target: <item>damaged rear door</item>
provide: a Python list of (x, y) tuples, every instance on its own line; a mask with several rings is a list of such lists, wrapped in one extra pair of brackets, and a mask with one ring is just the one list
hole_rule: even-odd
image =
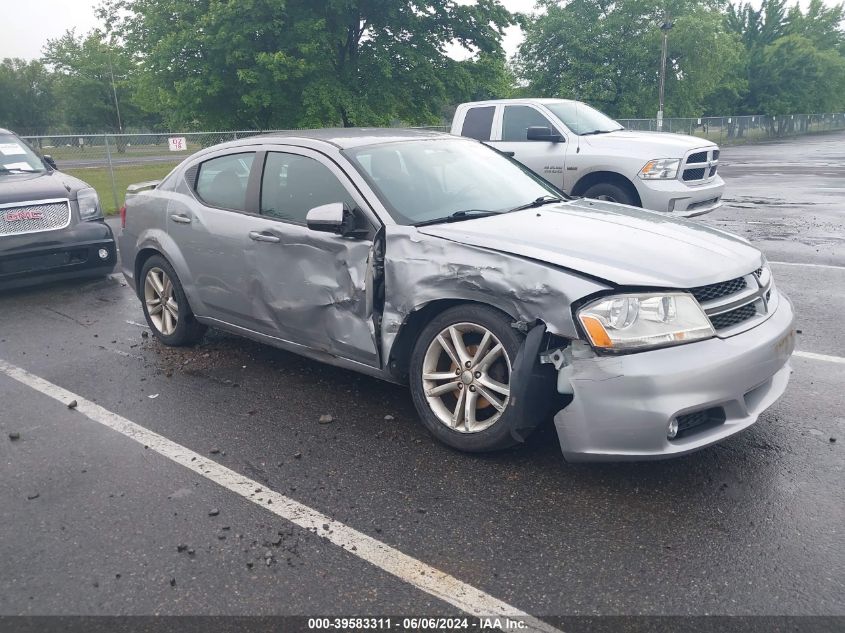
[(376, 228), (353, 238), (307, 229), (306, 216), (309, 210), (322, 205), (341, 202), (351, 209), (363, 209), (365, 204), (344, 173), (330, 160), (318, 152), (296, 147), (280, 147), (267, 152), (264, 159), (259, 196), (259, 216), (250, 215), (244, 225), (250, 310), (262, 334), (375, 367), (379, 362), (373, 318), (372, 283), (367, 282), (372, 274), (371, 257)]

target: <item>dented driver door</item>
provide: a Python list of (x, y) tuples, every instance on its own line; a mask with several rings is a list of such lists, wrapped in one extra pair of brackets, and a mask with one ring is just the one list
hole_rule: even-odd
[(352, 238), (308, 229), (304, 221), (310, 208), (341, 201), (351, 208), (360, 208), (365, 203), (352, 188), (341, 170), (318, 152), (292, 147), (266, 152), (261, 179), (259, 214), (245, 217), (243, 229), (246, 239), (247, 293), (252, 318), (261, 333), (328, 354), (376, 367), (379, 361), (372, 312), (371, 284), (367, 283), (374, 234)]

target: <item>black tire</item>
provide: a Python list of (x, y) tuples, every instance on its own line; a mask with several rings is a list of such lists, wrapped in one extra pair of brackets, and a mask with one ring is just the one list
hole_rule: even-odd
[(584, 193), (584, 197), (588, 198), (604, 200), (632, 206), (640, 206), (637, 202), (635, 197), (628, 187), (617, 184), (606, 182), (602, 182), (590, 186)]
[(423, 424), (435, 437), (445, 444), (459, 450), (469, 452), (484, 452), (504, 449), (518, 443), (519, 435), (511, 432), (520, 427), (519, 409), (507, 404), (497, 420), (490, 427), (471, 433), (461, 432), (448, 427), (437, 415), (428, 403), (423, 382), (423, 368), (428, 348), (440, 333), (451, 325), (466, 323), (478, 325), (492, 333), (502, 345), (512, 366), (524, 339), (523, 335), (511, 326), (513, 319), (501, 312), (486, 306), (474, 304), (464, 304), (446, 310), (433, 319), (420, 333), (411, 356), (409, 378), (412, 399)]
[[(167, 346), (186, 346), (195, 344), (202, 339), (206, 331), (207, 327), (196, 320), (190, 306), (181, 283), (172, 266), (163, 256), (155, 255), (147, 259), (143, 266), (138, 280), (143, 310), (147, 323), (155, 337)], [(147, 303), (144, 299), (144, 285), (150, 270), (157, 268), (164, 272), (171, 281), (173, 288), (173, 297), (178, 307), (178, 318), (174, 332), (165, 335), (154, 322), (149, 312)]]

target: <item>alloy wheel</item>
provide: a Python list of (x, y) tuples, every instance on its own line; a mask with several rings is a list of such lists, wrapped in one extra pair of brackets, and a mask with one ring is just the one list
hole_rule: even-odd
[(484, 327), (474, 323), (458, 323), (443, 329), (430, 343), (423, 360), (422, 375), (423, 388), (428, 405), (441, 423), (453, 430), (462, 433), (477, 433), (488, 428), (497, 422), (506, 409), (510, 396), (511, 361), (503, 345), (493, 333)]
[(154, 267), (149, 270), (146, 276), (144, 284), (144, 299), (150, 319), (155, 328), (164, 336), (169, 336), (174, 333), (178, 324), (179, 310), (174, 293), (173, 283), (165, 271), (160, 268)]

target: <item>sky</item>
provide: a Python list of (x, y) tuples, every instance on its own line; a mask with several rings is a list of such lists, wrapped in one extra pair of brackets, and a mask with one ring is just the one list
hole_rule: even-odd
[[(54, 39), (61, 36), (67, 29), (76, 28), (77, 33), (82, 34), (99, 25), (95, 12), (96, 0), (0, 0), (0, 15), (4, 16), (4, 31), (0, 41), (0, 59), (8, 57), (19, 57), (25, 59), (34, 59), (41, 56), (41, 50), (48, 39)], [(517, 27), (512, 27), (505, 35), (504, 46), (509, 57), (515, 52), (522, 39), (521, 30)], [(503, 0), (503, 4), (511, 11), (527, 12), (533, 8), (534, 0)], [(459, 58), (464, 56), (460, 50), (452, 49), (449, 54)]]
[[(5, 20), (3, 37), (0, 37), (0, 59), (8, 57), (17, 57), (28, 59), (40, 57), (42, 48), (48, 39), (54, 39), (61, 36), (67, 29), (74, 28), (80, 35), (99, 25), (95, 12), (96, 0), (0, 0), (0, 15), (4, 16)], [(511, 27), (506, 31), (503, 44), (508, 57), (512, 56), (516, 51), (523, 38), (520, 27)], [(514, 12), (531, 12), (535, 0), (501, 0), (507, 9)], [(449, 48), (450, 56), (460, 59), (470, 54), (457, 45)], [(475, 0), (457, 0), (462, 3), (471, 3)], [(801, 0), (802, 7), (806, 5), (809, 0)], [(760, 0), (752, 0), (752, 4), (758, 5)], [(832, 4), (834, 0), (826, 0), (825, 4)]]

